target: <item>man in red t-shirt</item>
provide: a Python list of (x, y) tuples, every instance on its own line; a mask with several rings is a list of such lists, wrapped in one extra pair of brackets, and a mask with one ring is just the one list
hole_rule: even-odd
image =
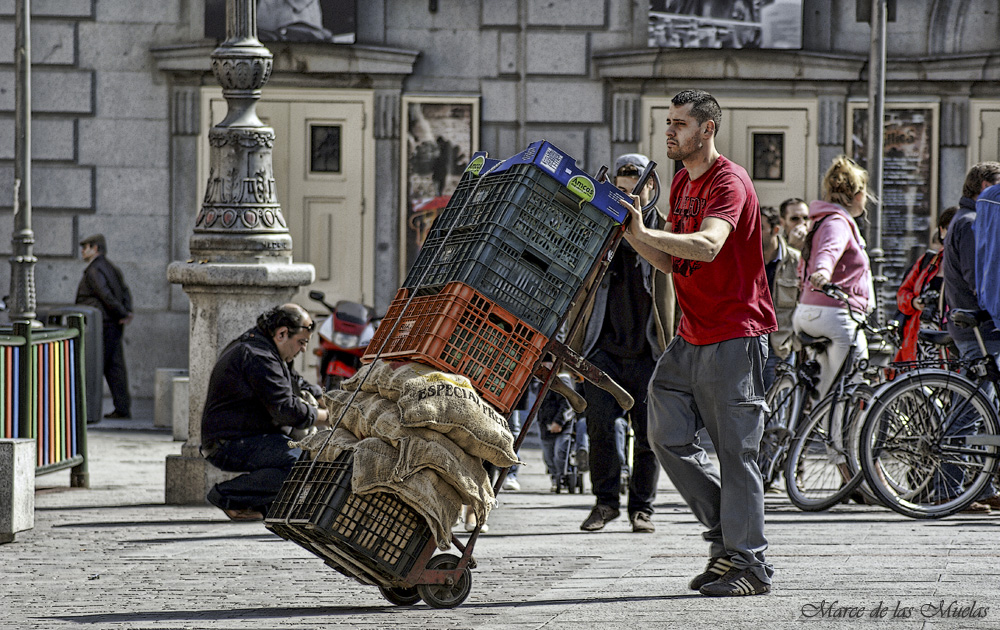
[[(648, 388), (648, 440), (662, 467), (701, 523), (709, 529), (703, 536), (710, 542), (710, 558), (706, 571), (694, 578), (689, 587), (711, 597), (768, 594), (774, 569), (765, 561), (763, 485), (755, 460), (762, 434), (765, 403), (762, 370), (768, 354), (768, 334), (778, 329), (766, 279), (761, 242), (761, 219), (757, 196), (747, 171), (719, 154), (714, 143), (721, 119), (721, 107), (709, 93), (699, 90), (683, 90), (673, 98), (667, 114), (667, 156), (684, 164), (671, 183), (669, 219), (664, 231), (645, 227), (638, 212), (638, 201), (634, 196), (625, 237), (637, 252), (662, 272), (671, 273), (682, 313), (677, 334), (658, 361)], [(706, 428), (720, 461), (716, 468), (698, 442), (697, 430)]]

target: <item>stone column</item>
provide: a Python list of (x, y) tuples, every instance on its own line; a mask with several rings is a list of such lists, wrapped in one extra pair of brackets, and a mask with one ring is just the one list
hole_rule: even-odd
[(209, 377), (219, 352), (243, 331), (252, 327), (261, 311), (290, 300), (300, 286), (310, 284), (315, 277), (312, 265), (292, 263), (292, 242), (275, 193), (272, 163), (273, 129), (262, 125), (255, 108), (272, 68), (272, 55), (257, 39), (255, 0), (227, 0), (227, 40), (212, 53), (212, 68), (223, 89), (228, 108), (226, 118), (209, 132), (210, 172), (203, 203), (190, 240), (191, 260), (172, 263), (168, 269), (168, 281), (181, 285), (190, 300), (189, 383), (189, 431), (181, 455), (166, 458), (166, 503), (171, 504), (204, 504), (207, 491), (214, 483), (231, 476), (212, 467), (200, 456), (201, 418)]

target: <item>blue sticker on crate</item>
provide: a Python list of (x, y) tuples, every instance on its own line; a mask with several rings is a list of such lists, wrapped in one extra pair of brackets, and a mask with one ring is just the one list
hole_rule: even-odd
[(619, 223), (623, 222), (628, 210), (621, 205), (621, 200), (629, 201), (616, 187), (608, 183), (598, 182), (576, 166), (576, 160), (544, 139), (531, 144), (527, 149), (503, 161), (492, 173), (499, 173), (519, 164), (532, 164), (561, 183), (578, 198), (593, 205)]

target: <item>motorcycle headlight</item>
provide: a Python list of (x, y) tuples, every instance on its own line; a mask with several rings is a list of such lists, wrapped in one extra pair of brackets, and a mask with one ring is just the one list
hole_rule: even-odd
[(333, 343), (342, 348), (350, 348), (357, 347), (360, 342), (360, 335), (351, 335), (339, 332), (335, 332), (332, 339)]

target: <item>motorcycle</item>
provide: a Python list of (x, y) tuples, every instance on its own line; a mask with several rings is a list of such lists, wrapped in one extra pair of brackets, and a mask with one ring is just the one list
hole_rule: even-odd
[(313, 351), (320, 359), (318, 370), (319, 382), (325, 391), (338, 388), (343, 380), (352, 377), (361, 366), (361, 358), (365, 353), (368, 343), (373, 337), (377, 322), (373, 315), (373, 309), (357, 302), (342, 300), (333, 305), (325, 301), (325, 294), (320, 291), (309, 291), (309, 298), (323, 305), (331, 313), (321, 324), (318, 330), (320, 346)]

